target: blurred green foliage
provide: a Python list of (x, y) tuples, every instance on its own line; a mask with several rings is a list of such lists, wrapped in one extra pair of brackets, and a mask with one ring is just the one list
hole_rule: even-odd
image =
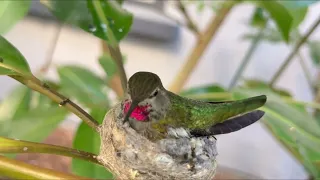
[[(229, 91), (219, 85), (213, 84), (191, 88), (180, 93), (183, 96), (191, 97), (209, 101), (237, 100), (265, 93), (268, 97), (268, 102), (262, 109), (267, 113), (262, 121), (270, 131), (299, 161), (312, 176), (316, 178), (320, 177), (320, 127), (319, 118), (308, 113), (306, 104), (295, 103), (291, 93), (281, 89), (270, 88), (266, 82), (249, 79), (243, 85)], [(8, 137), (38, 142), (43, 141), (58, 125), (61, 121), (65, 120), (69, 112), (59, 106), (47, 97), (24, 86), (20, 85), (1, 101), (0, 108), (0, 135)], [(111, 101), (108, 95), (112, 89), (106, 84), (117, 72), (117, 67), (110, 54), (104, 54), (96, 61), (106, 73), (102, 78), (87, 68), (76, 65), (61, 66), (56, 69), (60, 79), (56, 82), (52, 82), (45, 79), (43, 81), (56, 91), (60, 92), (89, 110), (91, 115), (101, 123), (106, 113), (111, 107)], [(82, 1), (54, 1), (40, 0), (61, 22), (76, 26), (89, 33), (110, 43), (108, 33), (112, 33), (118, 42), (125, 38), (130, 30), (133, 20), (133, 15), (120, 7), (123, 1), (99, 1), (102, 5), (103, 12), (107, 19), (107, 24), (101, 21), (97, 13), (97, 9), (90, 0)], [(317, 1), (273, 1), (242, 1), (257, 6), (248, 24), (253, 28), (266, 28), (261, 39), (273, 43), (295, 43), (300, 36), (297, 28), (304, 19), (308, 11), (309, 6)], [(16, 79), (24, 79), (24, 82), (34, 81), (34, 77), (25, 58), (15, 47), (2, 36), (0, 36), (0, 74), (9, 76)], [(4, 33), (26, 14), (29, 7), (30, 1), (0, 1), (0, 34)], [(99, 153), (100, 140), (98, 134), (82, 122), (76, 132), (73, 144), (74, 148), (94, 153)], [(113, 175), (101, 167), (86, 161), (73, 159), (72, 166), (73, 173), (86, 177), (97, 178), (109, 178)], [(317, 67), (320, 61), (320, 46), (318, 40), (309, 40), (307, 44), (309, 49), (310, 56)], [(197, 3), (198, 11), (202, 11), (207, 7), (214, 10), (221, 5), (219, 1), (209, 3), (205, 1), (189, 1), (185, 3)], [(244, 36), (246, 40), (253, 38), (257, 35), (248, 33)], [(275, 25), (270, 27), (265, 25), (271, 20)], [(289, 97), (290, 101), (286, 101)]]

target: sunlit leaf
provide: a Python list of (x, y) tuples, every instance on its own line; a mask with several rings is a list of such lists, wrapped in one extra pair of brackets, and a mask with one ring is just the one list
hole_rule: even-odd
[(31, 74), (29, 66), (27, 62), (23, 56), (12, 44), (7, 41), (4, 37), (0, 36), (0, 75), (29, 75)]
[(310, 56), (312, 58), (313, 64), (317, 65), (317, 67), (320, 63), (320, 41), (316, 40), (313, 40), (311, 41), (307, 44), (309, 49), (308, 48)]
[(92, 3), (93, 2), (89, 0), (85, 1), (57, 1), (41, 0), (42, 4), (46, 6), (58, 19), (62, 21), (79, 27), (85, 31), (89, 32), (98, 37), (109, 41), (106, 35), (106, 31), (112, 30), (113, 34), (119, 42), (121, 40), (129, 33), (130, 29), (133, 22), (133, 15), (127, 11), (121, 8), (118, 2), (114, 1), (100, 1), (105, 15), (107, 16), (108, 24), (101, 22), (97, 15), (97, 13)]
[(103, 108), (108, 105), (108, 101), (107, 97), (105, 93), (103, 93), (103, 89), (105, 85), (104, 81), (99, 77), (89, 70), (81, 67), (75, 66), (63, 66), (58, 68), (58, 72), (61, 82), (61, 91), (70, 97), (76, 98), (79, 101), (88, 107), (93, 107), (98, 106)]
[[(75, 138), (73, 143), (73, 147), (77, 149), (89, 152), (98, 154), (100, 149), (100, 138), (99, 134), (95, 132), (89, 127), (84, 123), (81, 123), (76, 133)], [(72, 159), (72, 169), (73, 173), (86, 177), (88, 177), (98, 179), (105, 179), (112, 178), (112, 174), (102, 167), (92, 163), (81, 160), (76, 159)], [(90, 113), (92, 117), (98, 121), (100, 123), (102, 122), (106, 113), (108, 109), (106, 108), (101, 108), (99, 109), (93, 109), (91, 113)]]
[(0, 3), (0, 25), (1, 23), (0, 30), (0, 34), (3, 34), (7, 32), (20, 20), (26, 15), (29, 9), (31, 2), (30, 0), (1, 0)]

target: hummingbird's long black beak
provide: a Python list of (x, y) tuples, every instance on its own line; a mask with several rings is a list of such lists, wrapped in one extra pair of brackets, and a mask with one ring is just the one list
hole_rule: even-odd
[(123, 122), (124, 123), (128, 121), (131, 114), (138, 105), (139, 103), (139, 101), (137, 101), (133, 100), (127, 113), (126, 114), (126, 115)]

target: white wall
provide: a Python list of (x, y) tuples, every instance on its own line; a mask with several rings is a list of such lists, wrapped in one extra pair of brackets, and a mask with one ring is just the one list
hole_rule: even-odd
[[(268, 133), (261, 124), (257, 123), (249, 127), (234, 133), (218, 137), (219, 164), (241, 170), (269, 179), (307, 178), (304, 170)], [(251, 5), (241, 5), (234, 9), (223, 25), (214, 41), (210, 45), (186, 86), (187, 87), (215, 82), (227, 86), (246, 51), (249, 43), (240, 40), (241, 35), (248, 30), (244, 23), (250, 16), (253, 10)], [(126, 65), (127, 75), (130, 76), (137, 71), (145, 70), (155, 72), (162, 78), (164, 85), (168, 85), (184, 62), (195, 40), (192, 34), (185, 29), (181, 29), (181, 36), (178, 43), (169, 45), (129, 38), (121, 44), (122, 51), (129, 58)], [(29, 62), (31, 68), (34, 72), (43, 64), (55, 31), (55, 25), (46, 22), (42, 22), (32, 19), (25, 19), (16, 25), (5, 37), (19, 49)], [(54, 66), (75, 63), (88, 67), (100, 74), (104, 73), (96, 62), (100, 54), (100, 45), (98, 39), (78, 29), (63, 28), (54, 57)], [(245, 74), (248, 77), (269, 80), (290, 51), (285, 45), (274, 45), (264, 43), (259, 46)], [(307, 101), (312, 99), (307, 83), (297, 62), (293, 62), (276, 85), (289, 89), (298, 99)], [(17, 83), (7, 77), (0, 76), (0, 98), (2, 99)], [(301, 32), (305, 31), (317, 17), (320, 11), (320, 3), (310, 9), (305, 22), (301, 26)], [(210, 16), (208, 9), (197, 21), (203, 27)], [(53, 67), (48, 74), (52, 79), (57, 77)], [(76, 117), (72, 117), (72, 124), (79, 122)], [(320, 29), (312, 37), (319, 37)], [(307, 51), (303, 54), (307, 57)], [(196, 13), (193, 7), (192, 12)]]

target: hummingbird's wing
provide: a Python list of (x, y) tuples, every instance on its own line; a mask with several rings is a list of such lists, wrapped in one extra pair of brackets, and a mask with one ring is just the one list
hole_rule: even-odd
[(221, 123), (216, 124), (207, 129), (196, 129), (191, 131), (190, 133), (194, 136), (207, 136), (212, 135), (225, 134), (237, 131), (254, 123), (257, 121), (265, 114), (264, 111), (259, 110), (255, 110), (246, 114), (234, 117), (228, 120)]

